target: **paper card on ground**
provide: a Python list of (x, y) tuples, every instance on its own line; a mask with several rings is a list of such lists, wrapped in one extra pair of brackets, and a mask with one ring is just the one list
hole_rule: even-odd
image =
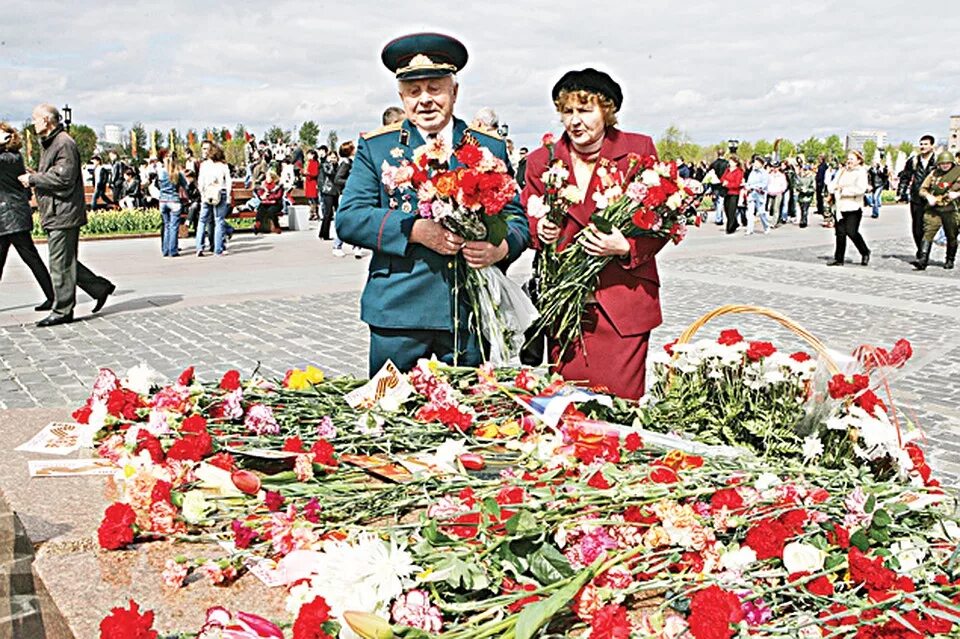
[(16, 451), (60, 455), (66, 455), (77, 451), (82, 446), (88, 427), (77, 423), (59, 422), (51, 422), (28, 441), (15, 448)]
[(340, 456), (340, 460), (344, 462), (358, 467), (370, 474), (385, 480), (403, 484), (411, 482), (414, 478), (412, 474), (402, 466), (385, 457), (365, 455), (355, 455), (348, 454)]
[(272, 460), (279, 460), (296, 458), (299, 453), (293, 452), (269, 449), (253, 448), (247, 448), (243, 449), (235, 448), (231, 448), (230, 453), (263, 459)]
[(392, 361), (388, 360), (373, 378), (369, 382), (345, 395), (344, 399), (351, 408), (371, 409), (381, 402), (394, 404), (398, 406), (408, 399), (413, 392), (413, 388)]
[(251, 557), (246, 560), (244, 564), (252, 574), (258, 578), (264, 585), (270, 588), (285, 585), (286, 581), (286, 574), (284, 570), (278, 568), (276, 562), (270, 559), (264, 558), (255, 558)]
[(83, 476), (105, 476), (112, 475), (117, 471), (117, 467), (109, 460), (96, 458), (89, 459), (45, 460), (29, 460), (28, 465), (30, 477), (60, 477)]

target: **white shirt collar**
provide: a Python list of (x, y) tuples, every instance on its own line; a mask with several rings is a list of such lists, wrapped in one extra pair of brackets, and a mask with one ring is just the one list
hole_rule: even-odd
[[(452, 149), (453, 145), (452, 136), (453, 138), (453, 131), (454, 119), (452, 116), (443, 129), (437, 133), (437, 137), (443, 140), (448, 147)], [(420, 134), (424, 141), (428, 140), (429, 133), (419, 127), (417, 127)]]

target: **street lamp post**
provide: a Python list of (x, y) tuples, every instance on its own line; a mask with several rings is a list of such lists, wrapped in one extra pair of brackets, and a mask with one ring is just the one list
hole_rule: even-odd
[(62, 115), (65, 128), (69, 133), (70, 126), (72, 122), (72, 110), (69, 105), (70, 104), (65, 104), (62, 111)]

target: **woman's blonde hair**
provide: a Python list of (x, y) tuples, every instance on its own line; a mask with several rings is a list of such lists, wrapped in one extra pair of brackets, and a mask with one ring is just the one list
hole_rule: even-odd
[(855, 155), (858, 159), (860, 164), (864, 164), (864, 157), (861, 151), (853, 149), (855, 150), (849, 150), (848, 155), (852, 154)]
[(0, 145), (0, 151), (13, 152), (18, 152), (22, 146), (22, 140), (18, 130), (11, 125), (5, 122), (0, 122), (0, 130), (7, 134), (7, 140)]
[(266, 172), (265, 177), (265, 181), (269, 182), (273, 182), (278, 181), (279, 177), (276, 171), (271, 168)]
[(617, 125), (616, 106), (613, 100), (609, 97), (585, 90), (579, 90), (571, 91), (564, 89), (559, 92), (555, 105), (558, 112), (562, 112), (563, 108), (574, 102), (579, 105), (598, 104), (603, 115), (604, 121), (606, 126), (612, 126)]

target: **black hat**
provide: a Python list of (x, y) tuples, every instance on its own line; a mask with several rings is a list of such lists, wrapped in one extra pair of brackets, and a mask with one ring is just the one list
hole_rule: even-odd
[(617, 110), (622, 106), (623, 96), (620, 85), (614, 81), (609, 74), (592, 68), (587, 68), (580, 71), (569, 71), (554, 85), (552, 92), (552, 98), (556, 102), (561, 91), (577, 91), (581, 90), (598, 94), (606, 97), (612, 100)]
[(468, 58), (467, 50), (461, 42), (452, 37), (436, 33), (417, 33), (399, 37), (386, 44), (380, 56), (384, 65), (394, 73), (398, 80), (410, 80), (444, 76), (454, 74), (465, 66)]

